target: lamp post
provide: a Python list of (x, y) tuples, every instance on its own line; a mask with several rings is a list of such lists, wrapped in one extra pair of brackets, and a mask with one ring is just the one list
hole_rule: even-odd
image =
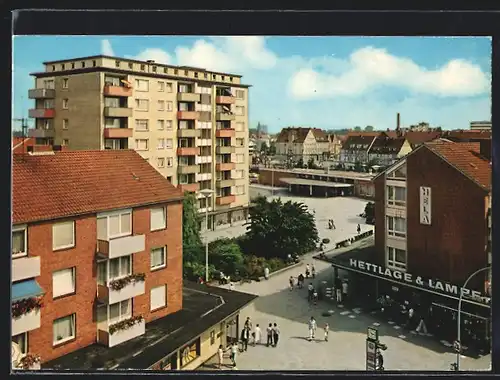
[(209, 230), (208, 213), (209, 204), (208, 199), (213, 195), (214, 191), (210, 189), (204, 189), (199, 192), (204, 196), (204, 198), (207, 200), (205, 209), (206, 225), (205, 247), (205, 282), (207, 283), (209, 280), (209, 264), (208, 243), (208, 234)]
[(476, 271), (469, 276), (460, 290), (460, 294), (458, 307), (457, 328), (457, 339), (458, 345), (456, 363), (456, 371), (460, 371), (461, 348), (461, 311), (463, 296), (463, 289), (467, 287), (468, 282), (476, 275), (481, 272), (486, 271), (491, 269), (491, 267), (487, 266)]

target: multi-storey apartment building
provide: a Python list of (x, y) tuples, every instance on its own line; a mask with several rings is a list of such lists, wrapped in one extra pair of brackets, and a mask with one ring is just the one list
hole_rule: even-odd
[(17, 154), (13, 156), (12, 304), (13, 367), (40, 365), (33, 357), (38, 354), (43, 363), (93, 344), (111, 347), (144, 334), (146, 323), (163, 318), (182, 309), (182, 192), (173, 186), (132, 150), (111, 151), (51, 152), (43, 154)]
[(31, 74), (35, 77), (35, 89), (30, 90), (29, 97), (35, 100), (35, 108), (29, 111), (30, 117), (36, 118), (36, 129), (30, 131), (30, 136), (36, 139), (37, 144), (52, 144), (66, 146), (71, 150), (104, 149), (134, 149), (174, 185), (185, 191), (195, 192), (206, 189), (213, 190), (213, 196), (206, 197), (198, 193), (200, 211), (204, 212), (208, 206), (212, 226), (244, 219), (247, 215), (249, 200), (248, 175), (249, 159), (248, 142), (248, 85), (242, 84), (240, 75), (215, 72), (193, 67), (183, 67), (105, 56), (93, 56), (44, 63), (45, 71)]

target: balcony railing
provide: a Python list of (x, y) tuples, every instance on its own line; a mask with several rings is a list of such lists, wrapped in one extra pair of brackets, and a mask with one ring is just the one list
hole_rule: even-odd
[(217, 146), (216, 149), (216, 153), (219, 154), (228, 154), (235, 153), (235, 147), (231, 146)]
[(133, 129), (129, 128), (105, 128), (104, 131), (104, 137), (107, 138), (129, 138), (133, 136)]
[(196, 181), (198, 182), (203, 181), (207, 181), (212, 179), (212, 174), (210, 173), (197, 173), (196, 176)]
[(29, 117), (32, 118), (54, 118), (55, 116), (55, 109), (53, 108), (37, 108), (35, 109), (30, 109), (29, 112)]
[(103, 94), (106, 96), (119, 97), (129, 97), (133, 95), (133, 91), (132, 88), (122, 86), (106, 85), (105, 85), (103, 90)]
[(230, 121), (235, 120), (235, 116), (233, 113), (221, 112), (217, 112), (216, 115), (216, 120), (221, 121)]
[(234, 195), (230, 195), (226, 196), (221, 196), (216, 198), (216, 204), (219, 205), (228, 205), (234, 202), (235, 202), (236, 198)]
[(216, 181), (216, 186), (220, 188), (230, 187), (235, 185), (235, 180), (233, 179), (221, 179)]
[(216, 166), (216, 170), (219, 171), (223, 171), (234, 170), (236, 166), (235, 163), (217, 163)]
[(13, 282), (19, 281), (40, 276), (41, 272), (40, 260), (40, 256), (35, 256), (31, 257), (27, 257), (17, 258), (12, 260), (12, 278), (11, 278)]
[(200, 149), (199, 147), (179, 147), (177, 150), (177, 155), (180, 156), (195, 156), (199, 155)]
[(30, 89), (28, 93), (29, 100), (30, 99), (54, 99), (55, 97), (55, 89), (36, 88), (38, 89)]
[(199, 183), (191, 183), (189, 184), (181, 184), (177, 187), (183, 192), (194, 192), (199, 191), (200, 185), (199, 187)]
[(113, 332), (113, 334), (110, 333), (108, 327), (108, 331), (99, 329), (98, 332), (98, 342), (107, 346), (108, 347), (112, 347), (145, 334), (145, 321), (143, 318), (142, 320), (132, 324), (126, 328), (121, 329)]
[(105, 107), (104, 110), (104, 117), (123, 118), (130, 117), (134, 114), (132, 108), (120, 107)]
[(217, 104), (221, 104), (230, 105), (235, 103), (235, 99), (233, 96), (223, 95), (218, 95), (216, 98), (216, 102)]
[(177, 132), (178, 137), (183, 138), (192, 138), (199, 137), (201, 134), (201, 130), (197, 129), (178, 129)]
[(216, 132), (216, 137), (221, 138), (228, 138), (235, 137), (235, 129), (231, 128), (225, 128), (223, 129), (217, 129)]
[(198, 113), (195, 111), (178, 111), (177, 114), (177, 118), (180, 120), (196, 120), (198, 117)]
[(200, 102), (201, 96), (201, 94), (197, 93), (185, 92), (183, 93), (178, 93), (177, 96), (177, 100), (180, 102)]
[(132, 235), (113, 239), (109, 240), (97, 240), (97, 251), (102, 255), (110, 259), (126, 256), (136, 253), (141, 252), (145, 250), (145, 235)]
[(41, 327), (41, 323), (40, 310), (42, 309), (35, 309), (23, 314), (16, 318), (12, 318), (12, 336), (20, 334), (37, 329)]
[[(126, 300), (141, 295), (145, 293), (145, 284), (144, 280), (131, 280), (133, 281), (125, 282), (124, 286), (117, 289), (109, 285), (115, 281), (110, 281), (110, 284), (106, 285), (98, 284), (97, 294), (97, 298), (101, 303), (108, 304), (112, 304)], [(132, 275), (127, 277), (132, 277)]]
[(178, 173), (181, 174), (193, 174), (198, 173), (200, 169), (199, 167), (200, 166), (195, 164), (189, 165), (185, 165), (179, 164), (178, 167)]
[(28, 137), (35, 138), (54, 138), (55, 134), (55, 130), (51, 128), (49, 129), (40, 128), (36, 128), (34, 129), (29, 129), (28, 132)]

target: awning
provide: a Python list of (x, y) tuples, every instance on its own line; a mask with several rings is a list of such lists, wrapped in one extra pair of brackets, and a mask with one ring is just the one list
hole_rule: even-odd
[(18, 301), (23, 299), (40, 296), (44, 293), (42, 289), (36, 280), (25, 280), (27, 281), (22, 281), (12, 284), (11, 291), (12, 298), (12, 302)]

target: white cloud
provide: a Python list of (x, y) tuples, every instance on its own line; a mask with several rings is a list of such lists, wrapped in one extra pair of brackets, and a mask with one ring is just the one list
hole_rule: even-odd
[(110, 56), (114, 56), (114, 52), (110, 41), (106, 39), (105, 39), (101, 41), (101, 53), (104, 55)]
[(296, 99), (306, 99), (323, 97), (358, 96), (380, 85), (399, 87), (418, 93), (442, 96), (471, 96), (485, 93), (490, 88), (490, 79), (478, 66), (461, 59), (452, 60), (435, 70), (428, 70), (419, 66), (410, 59), (393, 56), (384, 49), (366, 47), (353, 52), (348, 59), (349, 67), (340, 74), (334, 75), (320, 72), (311, 68), (303, 68), (294, 73), (289, 82), (289, 92)]
[(158, 63), (167, 64), (173, 64), (172, 59), (170, 55), (162, 49), (156, 48), (147, 48), (134, 57), (127, 56), (127, 58), (130, 58), (143, 61), (152, 60)]

